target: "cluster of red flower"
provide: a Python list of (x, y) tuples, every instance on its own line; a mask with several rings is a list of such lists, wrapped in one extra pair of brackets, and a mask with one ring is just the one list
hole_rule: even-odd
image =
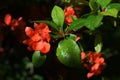
[(93, 76), (94, 75), (99, 75), (101, 73), (105, 66), (105, 62), (103, 56), (102, 58), (101, 53), (95, 52), (97, 53), (93, 52), (89, 52), (87, 55), (85, 52), (81, 52), (81, 58), (83, 66), (87, 69), (91, 71), (89, 73), (88, 71), (87, 77), (89, 78)]
[(77, 16), (76, 17), (75, 12), (73, 8), (72, 7), (68, 7), (64, 9), (65, 17), (65, 23), (69, 25), (73, 22), (72, 18), (70, 17), (72, 16), (76, 18)]
[(15, 30), (15, 29), (19, 24), (22, 20), (22, 17), (20, 17), (17, 19), (12, 19), (12, 16), (10, 14), (6, 14), (4, 21), (6, 25), (11, 27), (11, 30)]
[(47, 25), (43, 23), (37, 24), (38, 23), (34, 23), (34, 26), (35, 30), (34, 30), (30, 27), (26, 27), (25, 29), (26, 35), (30, 38), (28, 39), (23, 41), (23, 43), (28, 45), (28, 49), (31, 50), (35, 50), (39, 51), (43, 53), (48, 53), (50, 49), (50, 43), (49, 45), (50, 39), (50, 33), (49, 35), (50, 31)]

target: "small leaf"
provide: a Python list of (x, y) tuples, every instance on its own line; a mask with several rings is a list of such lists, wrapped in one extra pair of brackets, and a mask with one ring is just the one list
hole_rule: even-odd
[(93, 30), (101, 25), (101, 22), (103, 18), (103, 15), (101, 14), (96, 15), (92, 14), (93, 15), (90, 15), (87, 17), (85, 25), (88, 29)]
[(57, 57), (61, 63), (62, 63), (67, 66), (72, 67), (79, 67), (80, 63), (80, 52), (81, 52), (77, 44), (74, 40), (68, 38), (66, 39), (65, 39), (59, 42), (57, 49), (57, 54), (56, 52)]
[(63, 27), (64, 20), (65, 14), (64, 16), (64, 11), (62, 10), (63, 9), (57, 6), (54, 6), (54, 7), (51, 14), (52, 19), (58, 26), (59, 27)]
[(119, 12), (120, 10), (120, 3), (112, 3), (108, 5), (107, 8), (108, 9), (114, 9), (114, 8), (118, 10)]
[(50, 26), (54, 29), (59, 30), (58, 26), (52, 21), (45, 20), (42, 20), (38, 21), (33, 21), (38, 23), (42, 22), (45, 23)]
[(110, 0), (97, 0), (97, 3), (103, 8), (104, 8), (112, 1)]
[(104, 12), (100, 12), (104, 15), (107, 16), (111, 16), (116, 18), (118, 13), (118, 10), (114, 8), (110, 9), (108, 9)]
[(32, 56), (32, 62), (35, 67), (40, 67), (40, 66), (44, 64), (42, 63), (44, 63), (46, 59), (46, 55), (42, 55), (41, 56), (40, 51), (35, 51)]
[(95, 41), (94, 46), (96, 47), (94, 47), (96, 52), (100, 52), (102, 49), (103, 44), (102, 43), (102, 39), (100, 35), (96, 35), (95, 37)]

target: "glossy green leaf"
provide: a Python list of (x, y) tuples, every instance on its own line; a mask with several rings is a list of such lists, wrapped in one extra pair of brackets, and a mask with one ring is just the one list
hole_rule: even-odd
[(62, 63), (67, 66), (72, 67), (79, 67), (80, 63), (80, 53), (81, 51), (78, 46), (76, 42), (72, 39), (66, 38), (68, 39), (65, 39), (59, 42), (57, 49), (57, 54), (56, 52), (57, 57), (61, 63)]
[(104, 12), (100, 12), (104, 15), (107, 16), (117, 17), (118, 13), (118, 10), (114, 8), (112, 9), (108, 9)]
[(110, 0), (97, 0), (97, 3), (103, 8), (104, 8), (112, 1)]
[(40, 67), (40, 66), (44, 64), (42, 63), (44, 63), (46, 59), (46, 55), (41, 55), (40, 51), (35, 51), (32, 56), (32, 62), (35, 67)]
[(94, 30), (101, 25), (103, 17), (103, 15), (101, 14), (96, 15), (92, 14), (87, 17), (85, 25), (88, 29), (93, 30)]
[(100, 35), (96, 35), (95, 37), (95, 41), (94, 46), (96, 47), (94, 47), (96, 52), (101, 52), (103, 44), (102, 43), (102, 39)]
[(120, 3), (112, 3), (108, 5), (107, 8), (108, 9), (114, 9), (114, 8), (118, 10), (119, 12), (120, 10)]
[(57, 23), (56, 25), (53, 21), (44, 20), (41, 20), (37, 21), (33, 21), (38, 23), (42, 22), (45, 23), (54, 29), (59, 30), (58, 25), (57, 27)]
[(51, 14), (52, 19), (54, 22), (55, 23), (59, 26), (57, 27), (61, 27), (59, 28), (63, 27), (64, 20), (65, 14), (64, 16), (64, 11), (62, 10), (63, 9), (57, 6), (54, 6)]

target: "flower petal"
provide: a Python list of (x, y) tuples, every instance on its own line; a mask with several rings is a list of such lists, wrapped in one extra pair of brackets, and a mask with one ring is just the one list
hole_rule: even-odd
[(26, 34), (28, 37), (32, 37), (34, 34), (34, 30), (30, 27), (26, 27), (25, 30)]
[(43, 43), (43, 48), (41, 50), (42, 53), (48, 53), (50, 49), (50, 44), (46, 42)]
[(40, 35), (38, 34), (40, 33), (36, 33), (30, 38), (34, 41), (40, 41), (42, 39)]
[(40, 42), (34, 42), (32, 45), (32, 49), (35, 50), (41, 51), (41, 50), (43, 47), (43, 41), (38, 41)]
[(88, 73), (87, 74), (87, 78), (89, 78), (93, 76), (95, 74), (90, 72)]
[(4, 21), (6, 25), (10, 25), (12, 18), (13, 17), (9, 14), (6, 14), (4, 20)]
[(99, 68), (100, 64), (94, 64), (91, 69), (91, 71), (97, 71)]

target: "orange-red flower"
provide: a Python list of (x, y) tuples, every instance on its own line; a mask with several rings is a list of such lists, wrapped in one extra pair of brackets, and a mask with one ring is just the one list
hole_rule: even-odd
[(70, 7), (68, 7), (64, 9), (65, 17), (65, 23), (69, 25), (71, 25), (69, 24), (73, 22), (73, 21), (71, 17), (71, 16), (76, 17), (75, 12), (73, 8), (69, 6)]
[(23, 43), (28, 45), (28, 49), (31, 50), (37, 50), (43, 53), (48, 53), (50, 49), (50, 43), (49, 45), (50, 39), (50, 33), (49, 35), (50, 31), (47, 25), (43, 23), (37, 24), (38, 23), (34, 23), (34, 27), (35, 29), (30, 28), (32, 27), (26, 27), (25, 31), (27, 36), (30, 38), (28, 39), (23, 41)]
[(105, 66), (104, 58), (101, 56), (101, 53), (89, 52), (86, 56), (85, 52), (82, 52), (81, 55), (82, 62), (83, 66), (89, 70), (88, 74), (87, 72), (87, 77), (89, 78), (93, 76), (93, 75), (97, 75), (101, 74), (101, 73)]
[(11, 30), (15, 30), (15, 29), (19, 24), (22, 19), (22, 17), (20, 17), (17, 19), (12, 19), (12, 16), (10, 14), (6, 14), (4, 20), (4, 21), (7, 26), (11, 26)]

